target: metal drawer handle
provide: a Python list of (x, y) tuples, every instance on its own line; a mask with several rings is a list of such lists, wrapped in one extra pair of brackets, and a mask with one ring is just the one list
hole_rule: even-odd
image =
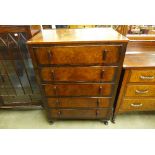
[(149, 92), (148, 90), (136, 90), (135, 92), (139, 94), (145, 94)]
[(155, 77), (153, 76), (140, 76), (140, 79), (145, 80), (153, 80)]
[(132, 103), (131, 106), (134, 107), (142, 107), (144, 105), (141, 103)]
[(102, 53), (102, 60), (106, 60), (107, 52), (107, 50), (103, 50)]

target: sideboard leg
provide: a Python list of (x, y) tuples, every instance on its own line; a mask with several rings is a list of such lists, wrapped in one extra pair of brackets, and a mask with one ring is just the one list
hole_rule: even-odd
[(113, 116), (111, 120), (112, 123), (115, 124), (115, 118), (117, 117)]

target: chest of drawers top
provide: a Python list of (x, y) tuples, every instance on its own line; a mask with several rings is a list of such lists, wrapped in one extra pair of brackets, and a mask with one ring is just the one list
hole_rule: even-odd
[(56, 44), (77, 43), (89, 43), (110, 42), (110, 43), (115, 42), (128, 42), (128, 39), (117, 32), (111, 28), (90, 28), (86, 29), (59, 29), (47, 30), (43, 30), (28, 41), (28, 44)]
[(140, 69), (144, 68), (145, 69), (153, 67), (154, 69), (155, 65), (155, 40), (153, 41), (130, 41), (128, 44), (124, 60), (123, 64), (123, 68), (128, 69), (136, 69), (134, 68)]

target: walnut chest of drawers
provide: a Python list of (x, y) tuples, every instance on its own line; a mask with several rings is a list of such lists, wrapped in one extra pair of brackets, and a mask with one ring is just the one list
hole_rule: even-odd
[(109, 119), (110, 121), (113, 111), (113, 104), (114, 102), (123, 62), (127, 43), (128, 43), (128, 39), (110, 28), (92, 28), (88, 29), (69, 29), (49, 30), (45, 30), (33, 37), (28, 43), (37, 77), (43, 96), (44, 106), (47, 112), (47, 115), (50, 121), (62, 119), (96, 119), (104, 121), (105, 124)]
[(123, 78), (118, 99), (116, 106), (115, 114), (134, 111), (154, 111), (155, 109), (155, 52), (136, 52), (130, 53), (130, 52), (126, 54), (123, 66), (124, 66)]

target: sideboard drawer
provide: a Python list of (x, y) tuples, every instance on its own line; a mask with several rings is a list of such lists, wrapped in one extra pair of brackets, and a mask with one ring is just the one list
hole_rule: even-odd
[(98, 119), (96, 118), (103, 119), (109, 119), (111, 112), (111, 110), (109, 109), (52, 109), (50, 110), (51, 118), (56, 119)]
[(155, 96), (155, 85), (128, 85), (127, 88), (125, 96)]
[(121, 46), (113, 45), (101, 45), (97, 46), (93, 45), (89, 46), (84, 45), (86, 46), (56, 46), (50, 47), (44, 48), (46, 47), (35, 48), (35, 50), (37, 58), (39, 64), (65, 64), (74, 65), (81, 64), (85, 65), (92, 64), (115, 64), (119, 62), (120, 55), (121, 51)]
[(148, 70), (131, 70), (131, 76), (129, 82), (155, 82), (155, 70), (150, 70), (146, 69)]
[(115, 77), (116, 67), (42, 67), (40, 72), (43, 81), (75, 81), (82, 82), (86, 81), (95, 82), (111, 82), (113, 81)]
[(124, 99), (123, 103), (121, 104), (120, 111), (150, 111), (155, 110), (155, 97), (154, 99), (150, 98), (152, 99), (147, 98), (149, 99), (144, 98), (141, 98), (137, 99)]
[(51, 108), (57, 108), (55, 107), (64, 108), (88, 108), (86, 107), (93, 108), (98, 108), (96, 107), (103, 108), (107, 108), (111, 106), (111, 98), (107, 98), (109, 97), (105, 98), (49, 98), (47, 99), (48, 105)]
[(46, 96), (111, 96), (113, 88), (113, 85), (111, 84), (59, 84), (55, 85), (51, 84), (46, 84), (48, 85), (43, 85), (45, 90)]

